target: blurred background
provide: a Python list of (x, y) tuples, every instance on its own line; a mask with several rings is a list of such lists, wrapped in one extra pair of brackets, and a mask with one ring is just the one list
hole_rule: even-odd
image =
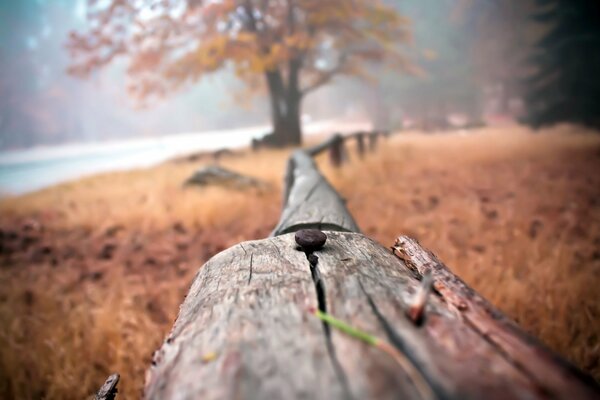
[[(125, 7), (130, 2), (70, 0), (25, 0), (0, 4), (0, 150), (0, 191), (16, 194), (62, 180), (94, 171), (147, 165), (161, 160), (192, 146), (196, 149), (246, 145), (250, 138), (265, 135), (271, 124), (267, 85), (237, 71), (241, 63), (232, 50), (213, 69), (197, 63), (195, 72), (176, 81), (163, 65), (178, 61), (176, 51), (187, 51), (177, 40), (194, 40), (213, 33), (189, 31), (200, 5), (183, 1), (132, 2), (132, 8)], [(390, 27), (375, 46), (403, 53), (403, 63), (410, 63), (410, 68), (384, 67), (378, 54), (364, 61), (359, 69), (344, 71), (303, 100), (300, 112), (304, 125), (331, 120), (369, 124), (376, 129), (420, 128), (431, 130), (516, 120), (526, 115), (524, 98), (532, 93), (528, 81), (541, 66), (553, 73), (551, 62), (534, 58), (545, 48), (541, 41), (560, 19), (547, 13), (555, 3), (566, 10), (579, 7), (561, 2), (494, 0), (386, 1), (386, 13), (403, 17), (403, 31)], [(569, 21), (549, 33), (577, 42), (569, 45), (582, 56), (597, 45), (597, 26)], [(316, 54), (309, 61), (324, 72), (333, 67), (334, 51), (322, 46), (340, 33), (321, 28), (324, 33), (315, 35), (312, 51)], [(155, 52), (165, 54), (155, 72), (165, 84), (159, 96), (135, 93)], [(195, 140), (186, 135), (165, 141), (139, 140), (184, 134), (219, 131), (253, 127), (235, 139), (209, 135)], [(598, 12), (593, 2), (582, 2), (583, 18), (590, 18)], [(554, 50), (563, 64), (576, 63), (567, 52)], [(86, 158), (64, 162), (66, 157), (82, 151)], [(171, 29), (170, 37), (161, 40), (157, 29)], [(118, 151), (100, 145), (122, 140)], [(588, 80), (596, 80), (592, 65), (587, 66)], [(169, 14), (171, 28), (157, 24)], [(324, 5), (318, 12), (335, 22)], [(187, 6), (187, 13), (168, 14)], [(267, 40), (269, 47), (284, 41)], [(83, 147), (63, 144), (89, 144)]]
[[(358, 153), (358, 144), (349, 141), (347, 162), (337, 167), (321, 156), (316, 161), (324, 175), (340, 193), (364, 234), (389, 247), (400, 233), (409, 235), (437, 254), (450, 269), (528, 332), (597, 380), (600, 376), (600, 137), (600, 1), (590, 0), (21, 0), (0, 2), (0, 399), (80, 399), (93, 393), (113, 371), (122, 374), (119, 392), (125, 398), (140, 397), (151, 356), (167, 334), (197, 269), (216, 253), (243, 241), (267, 237), (281, 216), (282, 179), (289, 154), (296, 146), (314, 144), (334, 133), (387, 132), (370, 154)], [(258, 180), (257, 187), (185, 185), (197, 172), (215, 165)]]

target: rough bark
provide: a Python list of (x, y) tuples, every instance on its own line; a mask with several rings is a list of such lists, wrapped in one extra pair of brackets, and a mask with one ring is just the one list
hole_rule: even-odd
[[(436, 399), (478, 399), (597, 398), (599, 393), (595, 385), (524, 334), (478, 296), (469, 290), (436, 259), (416, 243), (407, 239), (400, 257), (361, 234), (329, 231), (325, 247), (313, 253), (319, 259), (312, 271), (306, 255), (297, 249), (292, 233), (267, 239), (241, 243), (215, 256), (201, 268), (181, 309), (173, 330), (155, 357), (148, 375), (144, 396), (148, 399), (213, 399), (234, 398), (257, 399), (422, 399), (407, 369), (383, 352), (319, 322), (306, 308), (317, 307), (350, 324), (387, 341), (408, 361), (408, 365), (422, 378)], [(424, 271), (431, 270), (437, 291), (428, 298), (422, 323), (417, 325), (406, 316)], [(500, 332), (506, 346), (495, 342), (495, 332)]]
[[(300, 109), (302, 96), (298, 87), (299, 83), (299, 73), (301, 66), (301, 58), (294, 58), (290, 61), (287, 84), (285, 81), (282, 73), (279, 68), (268, 70), (264, 73), (270, 101), (271, 113), (271, 118), (273, 131), (264, 142), (265, 146), (280, 147), (292, 145), (301, 145), (301, 139)], [(262, 34), (257, 28), (254, 11), (255, 9), (250, 0), (245, 0), (243, 7), (246, 14), (249, 31), (254, 33), (260, 38)], [(288, 24), (293, 25), (293, 7), (290, 2), (289, 9)], [(263, 55), (268, 54), (269, 50), (267, 46), (263, 45), (260, 50)]]
[[(145, 398), (150, 399), (423, 399), (595, 399), (600, 395), (597, 384), (531, 338), (454, 275), (434, 256), (407, 237), (398, 238), (391, 251), (362, 235), (336, 192), (319, 173), (311, 157), (325, 150), (339, 138), (333, 138), (323, 144), (293, 154), (289, 161), (282, 218), (272, 238), (241, 243), (213, 257), (198, 272), (172, 331), (161, 348), (153, 356), (153, 365), (147, 375)], [(310, 311), (313, 307), (383, 340), (383, 346), (370, 345), (322, 323)], [(305, 253), (296, 245), (293, 232), (306, 227), (328, 229), (326, 245), (319, 250)]]
[[(396, 241), (393, 252), (420, 277), (430, 273), (434, 280), (434, 288), (439, 297), (446, 302), (448, 308), (461, 316), (461, 321), (490, 344), (534, 384), (538, 391), (559, 398), (588, 398), (599, 395), (598, 387), (593, 380), (547, 349), (532, 337), (526, 334), (513, 322), (456, 276), (430, 252), (423, 249), (416, 240), (401, 235)], [(572, 384), (579, 381), (581, 384)]]
[[(330, 368), (327, 350), (320, 323), (306, 314), (305, 310), (316, 297), (314, 285), (303, 253), (286, 249), (291, 243), (288, 235), (286, 238), (242, 243), (215, 257), (201, 269), (191, 288), (172, 333), (155, 357), (155, 365), (150, 372), (146, 389), (146, 398), (157, 399), (180, 398), (222, 399), (231, 398), (281, 399), (298, 397), (328, 399), (326, 393), (319, 390), (330, 385), (329, 392), (339, 398), (342, 389), (337, 385), (334, 371)], [(203, 361), (203, 357), (214, 352), (217, 358), (210, 362)]]
[[(301, 131), (300, 110), (302, 98), (297, 86), (299, 81), (292, 75), (289, 75), (287, 85), (280, 71), (274, 70), (265, 73), (270, 102), (273, 131), (272, 136), (269, 140), (269, 143), (278, 147), (301, 144)], [(291, 69), (289, 74), (298, 74), (298, 69)]]

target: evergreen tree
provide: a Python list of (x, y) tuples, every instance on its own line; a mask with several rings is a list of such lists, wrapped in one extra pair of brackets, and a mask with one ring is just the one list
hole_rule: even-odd
[(527, 107), (527, 114), (524, 122), (536, 128), (561, 122), (572, 122), (600, 129), (600, 0), (536, 0), (540, 10), (533, 16), (533, 20), (547, 25), (548, 30), (536, 44), (536, 51), (532, 58), (532, 63), (536, 71), (526, 82), (526, 90), (525, 103)]
[(410, 56), (416, 63), (420, 70), (418, 74), (410, 76), (399, 76), (395, 73), (380, 73), (380, 84), (375, 88), (376, 94), (372, 95), (372, 107), (371, 114), (385, 110), (384, 114), (389, 114), (391, 120), (382, 122), (378, 115), (372, 115), (375, 126), (379, 129), (393, 129), (400, 126), (404, 118), (419, 123), (442, 123), (448, 114), (454, 112), (467, 113), (473, 121), (481, 118), (481, 106), (482, 93), (472, 56), (473, 40), (476, 36), (475, 30), (458, 11), (458, 2), (451, 0), (421, 0), (417, 1), (390, 0), (386, 2), (395, 7), (399, 12), (414, 22), (413, 29), (414, 43)]

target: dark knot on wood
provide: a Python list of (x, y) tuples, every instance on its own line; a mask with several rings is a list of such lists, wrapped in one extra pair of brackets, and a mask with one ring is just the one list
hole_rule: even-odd
[(321, 231), (317, 229), (303, 229), (295, 232), (295, 240), (297, 244), (301, 247), (304, 252), (312, 252), (318, 250), (323, 247), (327, 239), (326, 234)]

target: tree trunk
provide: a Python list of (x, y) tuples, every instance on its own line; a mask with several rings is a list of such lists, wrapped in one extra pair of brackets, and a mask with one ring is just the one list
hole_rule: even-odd
[[(267, 137), (263, 138), (263, 143), (269, 146), (280, 147), (291, 145), (301, 145), (300, 107), (301, 95), (298, 89), (299, 75), (301, 64), (301, 59), (296, 57), (291, 59), (289, 65), (288, 82), (286, 86), (280, 68), (279, 67), (265, 71), (265, 75), (270, 101), (273, 132)], [(244, 7), (248, 21), (250, 31), (260, 36), (254, 16), (254, 9), (250, 0), (245, 0)], [(289, 3), (288, 25), (293, 29), (294, 20), (293, 17), (293, 5)], [(264, 46), (260, 49), (264, 56), (268, 52), (268, 48)]]
[(273, 133), (269, 140), (269, 144), (279, 147), (291, 145), (300, 145), (302, 136), (301, 129), (300, 113), (301, 103), (301, 96), (296, 87), (297, 83), (297, 79), (289, 79), (287, 87), (284, 83), (280, 71), (269, 71), (265, 73), (270, 100)]
[(285, 118), (284, 128), (285, 137), (289, 140), (289, 144), (300, 145), (302, 141), (301, 122), (300, 118), (301, 98), (294, 94), (289, 94), (286, 98), (286, 108), (287, 112)]

